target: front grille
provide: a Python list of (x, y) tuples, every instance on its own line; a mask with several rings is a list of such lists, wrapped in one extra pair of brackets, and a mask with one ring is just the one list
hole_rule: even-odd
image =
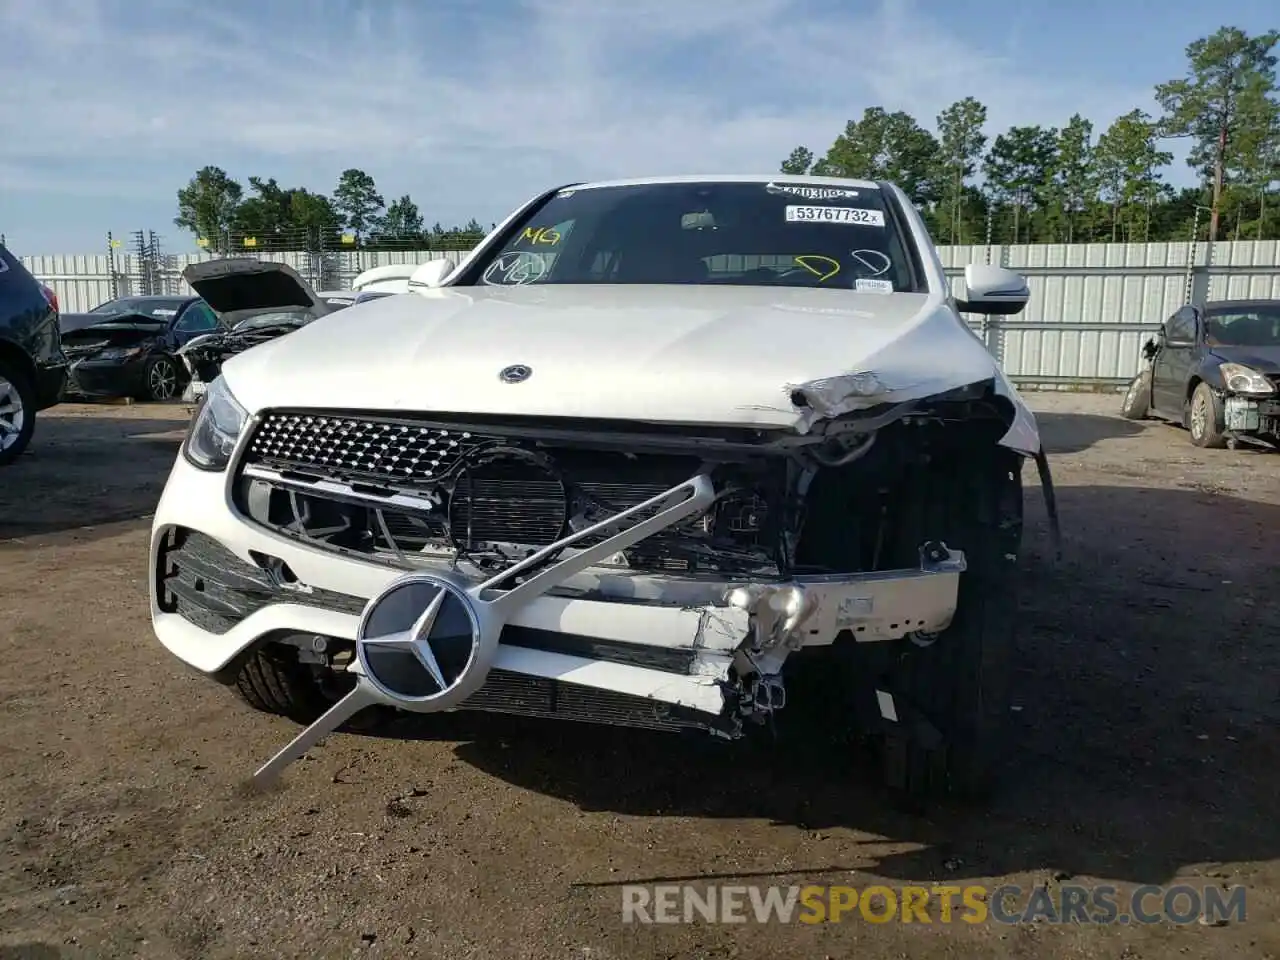
[[(662, 494), (705, 468), (706, 451), (687, 444), (660, 451), (619, 449), (628, 435), (597, 430), (567, 437), (565, 429), (518, 430), (359, 415), (276, 411), (265, 416), (249, 439), (244, 465), (281, 473), (287, 482), (276, 483), (252, 470), (238, 482), (237, 497), (241, 512), (261, 524), (327, 548), (361, 552), (411, 566), (413, 553), (427, 553), (435, 559), (463, 556), (485, 569), (500, 570), (539, 549)], [(707, 515), (691, 518), (636, 545), (625, 556), (630, 569), (670, 572), (758, 573), (775, 569), (775, 503), (781, 484), (780, 460), (757, 457), (750, 465), (720, 463), (713, 477), (718, 487), (735, 486)], [(345, 498), (307, 488), (321, 479), (346, 484), (353, 494)], [(409, 493), (425, 506), (416, 509), (391, 502), (396, 493)], [(610, 534), (603, 532), (574, 545), (587, 548)]]
[(252, 461), (288, 469), (318, 470), (327, 476), (356, 477), (379, 481), (426, 481), (445, 474), (467, 453), (484, 441), (468, 431), (457, 431), (406, 422), (327, 415), (272, 413), (263, 420), (251, 439), (248, 450)]

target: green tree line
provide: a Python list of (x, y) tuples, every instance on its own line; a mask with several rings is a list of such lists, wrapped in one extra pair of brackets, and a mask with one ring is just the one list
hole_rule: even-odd
[(387, 205), (372, 176), (360, 169), (345, 169), (330, 196), (300, 187), (281, 187), (275, 178), (248, 177), (249, 191), (218, 166), (205, 166), (177, 194), (176, 225), (194, 233), (200, 246), (222, 253), (282, 250), (398, 249), (467, 249), (479, 242), (488, 231), (475, 219), (462, 226), (446, 227), (439, 223), (427, 229), (418, 206), (407, 193)]
[[(1016, 126), (988, 138), (986, 106), (971, 96), (958, 100), (936, 116), (936, 134), (907, 113), (871, 106), (849, 123), (822, 157), (799, 145), (781, 165), (781, 172), (897, 181), (922, 211), (936, 240), (943, 243), (1134, 242), (1202, 239), (1280, 239), (1280, 110), (1274, 53), (1280, 30), (1254, 35), (1228, 25), (1186, 46), (1186, 74), (1154, 87), (1159, 117), (1135, 108), (1099, 133), (1088, 119), (1076, 113), (1060, 127)], [(1197, 186), (1176, 190), (1162, 179), (1173, 159), (1169, 148), (1176, 139), (1190, 142), (1187, 163), (1196, 174)]]

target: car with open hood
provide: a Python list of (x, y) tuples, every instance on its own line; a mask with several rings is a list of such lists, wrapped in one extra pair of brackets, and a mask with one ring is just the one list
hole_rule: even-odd
[(896, 184), (821, 177), (724, 175), (571, 184), (541, 193), (513, 212), (460, 263), (438, 259), (416, 270), (410, 293), (358, 304), (228, 359), (195, 413), (154, 517), (150, 552), (151, 618), (160, 643), (185, 664), (232, 686), (251, 704), (310, 724), (257, 772), (264, 782), (367, 706), (417, 712), (480, 710), (740, 738), (762, 729), (806, 730), (838, 758), (860, 732), (879, 742), (888, 782), (909, 793), (977, 793), (992, 780), (1009, 706), (1026, 459), (1034, 460), (1054, 511), (1036, 420), (963, 314), (1017, 314), (1029, 300), (1026, 280), (1001, 266), (969, 265), (957, 299), (919, 212)]
[(194, 338), (219, 328), (218, 317), (204, 300), (194, 295), (140, 295), (115, 298), (84, 314), (64, 314), (61, 319), (63, 346), (71, 362), (68, 392), (89, 399), (134, 398), (159, 402), (177, 398), (187, 378), (177, 354), (180, 347)]
[(1144, 366), (1129, 385), (1122, 402), (1122, 415), (1129, 419), (1157, 418), (1186, 427), (1190, 440), (1197, 447), (1218, 448), (1242, 442), (1280, 446), (1280, 299), (1239, 299), (1185, 305), (1173, 314), (1143, 349)]
[(189, 379), (189, 396), (193, 399), (203, 395), (208, 383), (216, 379), (225, 360), (250, 348), (296, 330), (319, 317), (390, 293), (334, 290), (316, 292), (290, 265), (251, 258), (232, 258), (191, 264), (184, 271), (184, 279), (219, 315), (221, 326), (217, 331), (192, 339), (177, 352)]
[(51, 288), (34, 278), (19, 259), (0, 241), (0, 467), (12, 463), (29, 445), (34, 433), (37, 413), (58, 403), (64, 391), (68, 362), (62, 350), (57, 299)]

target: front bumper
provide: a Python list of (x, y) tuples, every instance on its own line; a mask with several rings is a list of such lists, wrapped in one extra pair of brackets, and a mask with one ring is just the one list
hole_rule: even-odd
[(132, 396), (140, 392), (144, 381), (145, 362), (134, 359), (123, 361), (95, 361), (92, 357), (73, 361), (69, 369), (66, 390), (67, 394), (89, 398), (112, 398)]
[[(796, 578), (780, 583), (750, 583), (657, 575), (628, 575), (613, 568), (589, 567), (514, 608), (507, 617), (484, 686), (460, 707), (525, 712), (510, 696), (515, 687), (535, 685), (550, 703), (586, 703), (582, 718), (651, 726), (645, 720), (695, 713), (706, 727), (733, 710), (744, 675), (778, 673), (787, 655), (803, 647), (829, 645), (837, 640), (882, 641), (945, 629), (954, 614), (963, 556), (934, 547), (919, 568), (870, 574)], [(155, 513), (150, 553), (151, 616), (158, 639), (173, 655), (200, 672), (226, 682), (253, 649), (289, 634), (354, 643), (364, 605), (406, 570), (332, 553), (284, 537), (239, 517), (230, 505), (226, 475), (196, 470), (179, 455)], [(442, 565), (434, 572), (457, 579), (458, 574)]]
[(63, 360), (37, 367), (35, 387), (36, 395), (36, 410), (40, 411), (56, 405), (62, 400), (68, 379), (68, 372), (69, 364)]
[(1232, 394), (1226, 394), (1224, 401), (1224, 413), (1225, 427), (1229, 432), (1238, 436), (1265, 436), (1280, 437), (1280, 401), (1272, 397), (1259, 398)]

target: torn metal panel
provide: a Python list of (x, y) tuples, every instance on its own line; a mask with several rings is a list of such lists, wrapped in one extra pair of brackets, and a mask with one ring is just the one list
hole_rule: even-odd
[(819, 422), (878, 407), (905, 404), (939, 395), (983, 381), (994, 380), (996, 392), (1011, 404), (1013, 415), (1001, 444), (1030, 457), (1039, 452), (1041, 445), (1036, 418), (986, 349), (966, 325), (957, 324), (947, 312), (932, 315), (874, 353), (851, 371), (787, 385), (783, 389), (798, 413), (797, 429), (808, 433)]

